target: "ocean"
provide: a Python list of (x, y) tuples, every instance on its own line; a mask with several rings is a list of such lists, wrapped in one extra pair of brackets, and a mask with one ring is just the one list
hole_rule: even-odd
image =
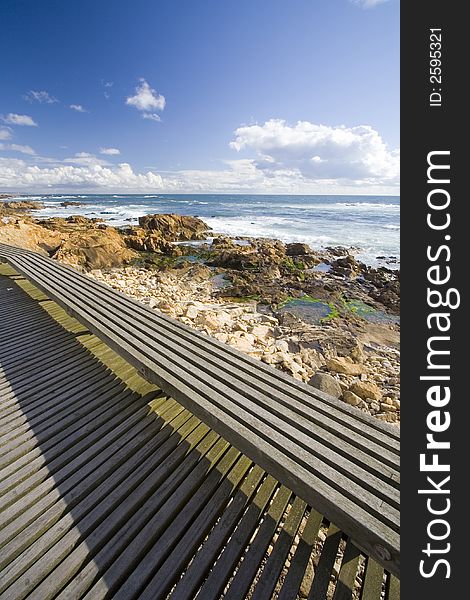
[[(386, 264), (379, 256), (399, 258), (399, 226), (400, 200), (398, 196), (284, 195), (142, 194), (52, 194), (32, 196), (28, 198), (44, 202), (45, 208), (35, 213), (40, 217), (80, 215), (98, 218), (113, 226), (136, 224), (139, 216), (155, 213), (174, 213), (201, 217), (215, 232), (238, 236), (277, 238), (285, 242), (304, 242), (317, 249), (327, 246), (358, 246), (357, 258), (368, 264), (376, 266)], [(83, 206), (61, 207), (60, 202), (75, 201), (84, 202)]]

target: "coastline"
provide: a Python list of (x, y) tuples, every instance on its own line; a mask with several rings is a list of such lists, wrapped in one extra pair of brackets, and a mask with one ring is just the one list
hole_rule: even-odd
[(399, 271), (383, 267), (376, 269), (356, 260), (351, 248), (328, 248), (318, 252), (303, 243), (285, 243), (270, 238), (231, 237), (211, 231), (201, 219), (176, 215), (152, 215), (142, 218), (138, 227), (116, 228), (82, 216), (42, 220), (34, 216), (32, 201), (21, 209), (17, 200), (12, 208), (3, 207), (0, 241), (45, 252), (57, 259), (85, 271), (92, 277), (174, 318), (324, 391), (382, 420), (399, 424), (400, 414), (399, 380)]
[(174, 213), (187, 216), (198, 216), (214, 230), (234, 238), (247, 236), (255, 238), (279, 239), (286, 243), (296, 242), (309, 244), (312, 249), (319, 250), (328, 246), (360, 246), (356, 254), (359, 260), (373, 266), (391, 266), (395, 269), (399, 263), (399, 220), (400, 204), (398, 196), (290, 195), (210, 194), (71, 194), (64, 193), (17, 197), (14, 200), (31, 200), (41, 202), (44, 207), (35, 214), (39, 218), (61, 217), (66, 218), (72, 214), (101, 220), (104, 224), (115, 227), (127, 227), (138, 224), (138, 218), (148, 214), (163, 213)]

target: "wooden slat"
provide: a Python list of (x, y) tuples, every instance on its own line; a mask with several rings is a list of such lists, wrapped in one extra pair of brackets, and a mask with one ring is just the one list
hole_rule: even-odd
[(308, 600), (316, 600), (320, 598), (326, 598), (332, 572), (342, 534), (336, 525), (330, 524), (325, 542), (323, 546), (318, 564), (315, 570), (315, 574), (311, 588), (308, 596)]
[(400, 596), (400, 582), (398, 578), (392, 575), (390, 575), (387, 581), (385, 597), (385, 600), (399, 600)]
[(366, 600), (369, 598), (380, 598), (382, 593), (382, 589), (384, 577), (384, 568), (372, 559), (367, 558), (363, 584), (361, 592), (361, 600)]
[(278, 596), (278, 600), (295, 600), (299, 591), (309, 559), (310, 559), (318, 534), (322, 519), (322, 515), (311, 509), (304, 531), (303, 531), (293, 557), (291, 566), (286, 576)]
[[(173, 501), (168, 502), (167, 510), (163, 510), (148, 523), (148, 527), (152, 532), (152, 536), (148, 536), (148, 531), (141, 532), (126, 549), (125, 553), (129, 557), (138, 555), (138, 549), (142, 552), (141, 546), (144, 542), (148, 544), (153, 541), (153, 547), (146, 555), (141, 557), (133, 571), (126, 579), (122, 580), (122, 570), (120, 574), (122, 585), (114, 594), (115, 600), (125, 600), (133, 595), (143, 599), (148, 598), (162, 597), (162, 592), (152, 581), (152, 575), (187, 529), (198, 518), (203, 507), (212, 502), (212, 497), (218, 487), (226, 478), (239, 459), (239, 453), (233, 446), (225, 454), (190, 499), (181, 509), (177, 510), (177, 501), (181, 501), (181, 491)], [(91, 589), (88, 595), (89, 599), (96, 598), (96, 589)], [(112, 569), (117, 575), (120, 571), (119, 565), (113, 564)], [(124, 553), (117, 562), (123, 563), (126, 559)], [(104, 578), (109, 589), (109, 578), (107, 573)], [(151, 586), (144, 591), (145, 586)]]
[(253, 534), (264, 511), (266, 506), (271, 499), (274, 493), (278, 488), (277, 482), (272, 478), (269, 475), (262, 484), (257, 493), (254, 499), (238, 524), (230, 539), (215, 563), (210, 570), (206, 579), (200, 589), (199, 595), (206, 600), (218, 600), (230, 578), (245, 548)]
[[(164, 533), (163, 546), (170, 543), (173, 547), (171, 551), (143, 590), (139, 594), (140, 600), (162, 598), (166, 598), (172, 586), (184, 570), (211, 528), (217, 518), (228, 502), (233, 491), (252, 465), (251, 461), (246, 457), (241, 457), (225, 478), (219, 483), (216, 490), (189, 527), (185, 527), (185, 534), (181, 537), (177, 537), (172, 527)], [(158, 553), (151, 552), (155, 559), (154, 567), (161, 553), (160, 539), (154, 547)]]
[[(168, 469), (170, 460), (165, 462), (166, 481), (158, 477), (142, 484), (143, 489), (128, 497), (99, 525), (94, 527), (85, 540), (74, 549), (65, 560), (59, 563), (64, 549), (62, 545), (54, 548), (54, 553), (45, 554), (48, 569), (53, 554), (53, 570), (46, 580), (36, 587), (30, 597), (39, 600), (43, 599), (45, 593), (54, 590), (58, 597), (80, 597), (86, 589), (89, 580), (84, 575), (96, 577), (100, 570), (105, 571), (117, 558), (116, 554), (128, 545), (129, 541), (152, 517), (161, 507), (163, 511), (173, 506), (175, 510), (189, 496), (213, 463), (227, 449), (227, 443), (217, 439), (216, 433), (199, 430), (204, 436), (194, 450), (186, 458), (172, 474)], [(40, 578), (41, 570), (45, 566), (43, 561), (39, 566), (34, 564), (24, 576), (22, 584), (29, 586), (31, 577)], [(73, 577), (91, 554), (94, 562), (87, 564), (77, 577)], [(61, 595), (57, 593), (67, 582), (71, 582)], [(156, 482), (160, 484), (155, 492)]]
[(352, 600), (355, 584), (356, 576), (360, 560), (360, 552), (350, 540), (348, 540), (342, 560), (339, 575), (336, 584), (333, 600)]

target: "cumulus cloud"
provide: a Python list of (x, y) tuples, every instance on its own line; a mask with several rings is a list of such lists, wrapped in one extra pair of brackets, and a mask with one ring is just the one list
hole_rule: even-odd
[(37, 123), (30, 116), (26, 115), (22, 115), (13, 113), (9, 113), (8, 115), (1, 117), (3, 121), (8, 124), (14, 125), (27, 126), (37, 126)]
[(4, 128), (0, 128), (0, 140), (7, 140), (11, 138), (11, 131), (9, 128), (3, 127)]
[(30, 155), (35, 155), (35, 152), (30, 146), (26, 145), (14, 144), (10, 144), (5, 146), (5, 149), (11, 150), (17, 152)]
[(293, 171), (305, 178), (315, 180), (331, 180), (349, 184), (368, 183), (380, 184), (385, 183), (398, 183), (399, 167), (399, 150), (389, 150), (379, 133), (370, 126), (344, 127), (334, 127), (319, 125), (306, 121), (300, 121), (290, 126), (285, 120), (273, 119), (261, 124), (242, 126), (235, 131), (235, 138), (229, 145), (237, 151), (252, 149), (258, 154), (255, 163), (257, 168), (270, 174), (280, 171)]
[(360, 6), (364, 8), (372, 8), (378, 5), (390, 1), (388, 0), (350, 0), (350, 2), (356, 5)]
[(120, 150), (116, 148), (107, 148), (103, 147), (99, 149), (100, 154), (107, 155), (120, 155)]
[(155, 113), (151, 111), (163, 111), (165, 107), (166, 103), (165, 97), (152, 88), (145, 79), (141, 78), (140, 83), (135, 89), (135, 95), (127, 97), (126, 104), (134, 107), (138, 110), (143, 112), (143, 118), (152, 120), (159, 121), (160, 117)]
[(0, 187), (4, 189), (33, 190), (38, 190), (46, 188), (69, 189), (122, 190), (132, 191), (160, 190), (162, 186), (162, 177), (154, 172), (136, 173), (128, 163), (122, 163), (112, 168), (96, 164), (91, 164), (87, 166), (77, 166), (70, 164), (51, 167), (41, 167), (27, 164), (24, 160), (0, 158)]
[(69, 105), (69, 108), (77, 112), (83, 113), (88, 112), (82, 105), (78, 104), (73, 104)]
[(36, 101), (40, 103), (44, 103), (51, 104), (59, 102), (59, 100), (50, 94), (46, 91), (37, 91), (31, 90), (22, 97), (27, 101), (32, 102)]

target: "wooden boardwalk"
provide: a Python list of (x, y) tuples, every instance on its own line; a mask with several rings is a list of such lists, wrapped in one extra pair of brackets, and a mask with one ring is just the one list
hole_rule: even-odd
[(9, 267), (0, 267), (0, 599), (99, 598), (246, 599), (298, 599), (302, 582), (302, 596), (312, 600), (357, 598), (398, 599), (398, 580), (371, 559), (366, 558), (340, 530), (175, 401), (142, 378), (138, 372), (89, 331)]

